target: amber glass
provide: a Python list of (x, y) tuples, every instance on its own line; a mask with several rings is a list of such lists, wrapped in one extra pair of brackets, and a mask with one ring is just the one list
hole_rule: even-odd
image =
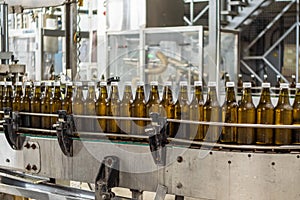
[(237, 87), (238, 89), (237, 90), (240, 95), (242, 92), (243, 85), (242, 74), (239, 74), (238, 77)]
[(280, 90), (281, 79), (280, 75), (277, 75), (277, 81), (276, 79), (275, 90), (276, 88), (275, 93), (278, 94), (279, 94)]
[[(111, 85), (111, 89), (109, 97), (107, 101), (107, 111), (106, 115), (109, 116), (120, 116), (120, 103), (119, 96), (118, 83), (116, 82), (112, 82)], [(108, 119), (106, 124), (107, 130), (107, 132), (112, 133), (120, 133), (119, 124), (119, 120), (112, 119)]]
[[(260, 99), (259, 104), (258, 103), (256, 114), (257, 112), (257, 124), (274, 124), (274, 107), (272, 104), (270, 96), (270, 83), (263, 83), (262, 86), (262, 90)], [(270, 145), (273, 144), (273, 129), (271, 128), (258, 128), (256, 134), (256, 144)]]
[[(30, 104), (31, 108), (31, 112), (36, 113), (40, 113), (41, 111), (41, 83), (39, 82), (35, 82), (34, 85), (34, 94), (32, 98), (31, 97), (31, 102)], [(39, 116), (31, 116), (31, 124), (33, 128), (40, 128), (41, 126), (41, 117)]]
[[(100, 82), (100, 87), (99, 96), (96, 102), (96, 114), (99, 116), (106, 116), (107, 111), (106, 111), (107, 109), (106, 105), (108, 96), (107, 89), (107, 83), (105, 82)], [(102, 132), (107, 132), (106, 121), (106, 119), (98, 119), (98, 124), (96, 125), (97, 127), (96, 129), (101, 131)]]
[[(187, 82), (180, 82), (180, 87), (178, 96), (177, 100), (175, 104), (175, 114), (174, 118), (178, 120), (182, 119), (183, 120), (189, 120), (189, 104), (188, 91)], [(177, 138), (188, 139), (190, 138), (189, 129), (189, 124), (185, 123), (175, 123), (175, 129), (178, 130), (176, 134), (175, 132), (175, 135)]]
[[(203, 113), (204, 105), (202, 89), (202, 82), (198, 81), (195, 81), (194, 84), (194, 95), (192, 100), (189, 106), (189, 119), (193, 121), (203, 121)], [(190, 135), (190, 140), (202, 141), (204, 137), (203, 132), (203, 125), (197, 125), (191, 124), (189, 125)]]
[[(4, 94), (5, 84), (5, 82), (4, 81), (0, 81), (0, 109), (2, 112), (3, 109), (3, 107), (2, 104), (3, 106), (2, 102)], [(0, 113), (0, 119), (3, 119), (3, 115), (4, 114)]]
[(73, 86), (72, 82), (67, 82), (66, 85), (66, 94), (62, 102), (62, 109), (67, 111), (67, 114), (71, 114), (73, 113), (72, 110), (72, 104), (73, 90)]
[[(132, 95), (131, 82), (125, 82), (125, 85), (124, 92), (122, 100), (120, 104), (120, 116), (123, 117), (129, 117), (131, 116), (130, 111), (130, 106), (132, 102), (133, 98)], [(120, 129), (123, 134), (129, 134), (131, 130), (131, 121), (129, 120), (121, 120), (120, 123)]]
[(150, 113), (153, 112), (159, 113), (159, 108), (160, 100), (158, 90), (158, 82), (156, 81), (152, 81), (150, 84), (151, 87), (148, 102), (146, 104), (146, 117), (149, 118), (150, 118)]
[[(238, 108), (238, 123), (247, 124), (255, 124), (256, 122), (256, 111), (255, 106), (252, 101), (251, 88), (251, 82), (245, 82), (243, 85), (243, 93), (241, 101)], [(241, 127), (237, 129), (237, 143), (240, 144), (253, 144), (255, 141), (255, 129), (250, 127)]]
[[(72, 106), (73, 104), (72, 108), (74, 115), (84, 115), (84, 106), (83, 91), (82, 82), (75, 82), (75, 95), (73, 99)], [(83, 131), (84, 123), (83, 118), (75, 117), (74, 118), (74, 119), (77, 131)]]
[(21, 111), (21, 99), (23, 94), (22, 83), (23, 82), (17, 82), (15, 85), (15, 93), (12, 103), (12, 110), (15, 111)]
[[(31, 98), (30, 100), (31, 88), (31, 82), (25, 82), (25, 90), (24, 94), (21, 99), (21, 111), (26, 112), (31, 112), (31, 108), (30, 104)], [(22, 126), (26, 127), (30, 127), (31, 125), (31, 117), (28, 115), (23, 115), (22, 118)]]
[[(95, 105), (96, 99), (95, 86), (95, 82), (88, 82), (88, 87), (87, 96), (84, 103), (84, 114), (88, 116), (96, 116), (96, 109)], [(92, 132), (95, 130), (96, 122), (98, 120), (91, 118), (85, 118), (84, 121), (84, 130), (88, 132)]]
[(5, 85), (4, 91), (4, 95), (2, 100), (2, 104), (3, 108), (8, 107), (12, 108), (13, 93), (12, 90), (13, 92), (12, 86), (12, 82), (6, 82)]
[[(54, 93), (50, 100), (51, 114), (53, 114), (57, 115), (59, 110), (63, 109), (62, 108), (62, 100), (60, 86), (60, 82), (55, 82), (54, 85)], [(59, 117), (51, 117), (51, 126), (57, 122), (58, 118)]]
[[(143, 82), (139, 82), (137, 86), (135, 98), (131, 105), (131, 117), (147, 118), (146, 117), (146, 106), (144, 90), (144, 84)], [(146, 121), (142, 120), (133, 120), (131, 131), (133, 134), (142, 135), (146, 132), (145, 131)]]
[[(289, 85), (284, 83), (283, 82), (280, 86), (280, 92), (278, 102), (276, 107), (275, 108), (275, 125), (292, 125), (293, 121), (293, 108), (290, 104), (289, 99), (289, 90), (288, 92)], [(274, 137), (276, 146), (277, 145), (286, 145), (291, 144), (292, 140), (292, 130), (290, 129), (277, 129), (279, 128), (275, 129), (275, 137)]]
[(294, 75), (292, 75), (292, 80), (289, 86), (290, 88), (290, 94), (295, 95), (296, 91), (296, 76)]
[[(226, 87), (226, 98), (222, 107), (222, 121), (226, 123), (237, 123), (238, 118), (237, 114), (238, 110), (238, 105), (236, 101), (235, 93), (234, 89), (235, 85), (234, 82), (227, 82)], [(223, 126), (222, 129), (220, 141), (223, 143), (236, 143), (237, 141), (237, 127), (233, 126)]]
[[(216, 83), (214, 82), (209, 82), (208, 85), (209, 88), (208, 95), (207, 99), (204, 105), (204, 121), (209, 122), (219, 122), (221, 117), (221, 111), (217, 96), (216, 89)], [(217, 142), (219, 138), (220, 130), (221, 129), (217, 126), (209, 125), (204, 125), (204, 134), (205, 136), (204, 140), (208, 142)]]
[[(297, 83), (296, 86), (296, 94), (295, 99), (293, 105), (293, 124), (296, 125), (300, 125), (300, 83)], [(293, 129), (292, 134), (292, 143), (295, 144), (300, 144), (300, 129)]]
[[(161, 116), (166, 117), (169, 119), (174, 119), (175, 113), (175, 106), (173, 101), (173, 97), (171, 87), (172, 83), (170, 82), (166, 82), (164, 85), (162, 100), (161, 100), (159, 108), (159, 114), (160, 112)], [(175, 135), (174, 123), (173, 122), (169, 122), (167, 126), (167, 133), (170, 137), (174, 137)]]
[[(49, 81), (45, 83), (45, 93), (41, 101), (41, 113), (46, 114), (50, 114), (51, 112), (51, 108), (50, 101), (52, 97), (52, 91), (53, 89), (52, 82)], [(43, 116), (41, 122), (41, 127), (44, 129), (50, 129), (51, 127), (51, 117), (49, 116)]]

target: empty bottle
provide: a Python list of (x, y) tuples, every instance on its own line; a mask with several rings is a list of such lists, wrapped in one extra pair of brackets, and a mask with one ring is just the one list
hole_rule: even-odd
[[(48, 81), (46, 82), (45, 83), (45, 93), (41, 101), (41, 113), (46, 114), (51, 114), (51, 108), (50, 101), (52, 97), (52, 91), (53, 89), (52, 82)], [(51, 117), (49, 116), (43, 116), (41, 120), (41, 128), (46, 129), (50, 129), (52, 125), (51, 124)]]
[[(293, 121), (293, 108), (290, 104), (289, 99), (289, 93), (288, 88), (289, 90), (289, 84), (284, 83), (280, 83), (280, 92), (278, 102), (276, 107), (275, 108), (275, 125), (292, 125)], [(290, 129), (277, 129), (279, 128), (275, 129), (275, 144), (278, 145), (284, 145), (291, 144), (292, 140), (292, 130)]]
[[(293, 124), (296, 125), (300, 125), (300, 83), (297, 83), (296, 86), (296, 94), (295, 99), (293, 105)], [(300, 129), (293, 129), (292, 134), (292, 143), (295, 144), (300, 144)]]
[[(111, 89), (109, 97), (107, 101), (107, 116), (113, 116), (117, 117), (120, 116), (120, 102), (119, 97), (118, 82), (112, 82), (111, 85)], [(120, 133), (119, 124), (119, 120), (113, 119), (108, 119), (106, 123), (107, 131), (109, 133)], [(117, 138), (112, 138), (115, 139)]]
[(21, 111), (21, 99), (23, 95), (23, 93), (22, 82), (16, 82), (15, 87), (15, 94), (13, 98), (12, 105), (12, 110), (15, 111)]
[(278, 75), (276, 77), (277, 81), (276, 79), (275, 92), (277, 94), (279, 94), (280, 91), (281, 77), (282, 76)]
[(237, 90), (240, 95), (242, 93), (243, 85), (242, 74), (238, 74), (238, 80), (237, 85), (238, 89)]
[[(274, 107), (272, 104), (270, 96), (270, 83), (262, 83), (262, 90), (260, 99), (259, 103), (257, 107), (257, 124), (274, 124)], [(273, 144), (273, 129), (271, 128), (259, 128), (257, 129), (256, 138), (256, 144), (270, 145)]]
[[(31, 112), (36, 113), (40, 113), (41, 111), (41, 82), (34, 82), (34, 94), (32, 98), (31, 97), (31, 102), (30, 104), (31, 108)], [(41, 117), (39, 116), (31, 116), (31, 126), (34, 128), (41, 128)]]
[(71, 114), (73, 113), (72, 110), (72, 106), (73, 90), (73, 83), (71, 82), (67, 82), (66, 85), (66, 94), (62, 102), (62, 109), (65, 110), (66, 110), (67, 114)]
[[(132, 102), (133, 98), (132, 95), (131, 82), (125, 82), (124, 85), (125, 85), (124, 92), (122, 100), (120, 104), (120, 116), (123, 117), (129, 117), (131, 116), (130, 111), (130, 106)], [(120, 129), (121, 133), (126, 134), (130, 134), (131, 128), (131, 121), (129, 120), (121, 120), (120, 123)]]
[(51, 114), (53, 114), (57, 115), (57, 117), (51, 117), (51, 126), (56, 123), (58, 119), (58, 111), (62, 109), (62, 100), (60, 86), (60, 82), (56, 81), (58, 82), (54, 82), (54, 92), (51, 98), (50, 99), (50, 106)]
[[(209, 89), (207, 99), (204, 105), (204, 121), (209, 122), (220, 122), (221, 116), (220, 107), (217, 96), (216, 89), (216, 82), (208, 82), (208, 87)], [(204, 125), (204, 134), (205, 136), (204, 141), (209, 142), (217, 142), (219, 138), (220, 132), (220, 127), (212, 125)]]
[[(255, 124), (256, 122), (256, 111), (255, 106), (252, 101), (251, 88), (251, 82), (244, 82), (243, 85), (243, 93), (241, 101), (238, 108), (238, 123), (245, 124)], [(241, 127), (237, 129), (237, 143), (240, 144), (253, 144), (255, 141), (255, 128), (249, 127)]]
[(13, 92), (12, 86), (12, 82), (8, 81), (10, 82), (5, 82), (4, 95), (2, 100), (2, 104), (3, 108), (8, 107), (12, 108)]
[[(222, 121), (226, 123), (237, 123), (238, 118), (237, 113), (238, 115), (238, 105), (236, 101), (235, 93), (234, 88), (235, 86), (234, 82), (227, 82), (226, 87), (226, 98), (224, 103), (222, 107)], [(223, 143), (236, 143), (237, 139), (237, 127), (233, 126), (224, 126), (222, 128), (220, 141)]]
[(294, 75), (290, 76), (292, 77), (292, 81), (289, 86), (290, 88), (290, 94), (295, 95), (296, 91), (296, 76)]
[[(146, 107), (144, 89), (144, 83), (142, 82), (138, 82), (137, 85), (136, 93), (135, 98), (131, 105), (131, 117), (147, 118), (146, 117)], [(131, 131), (133, 134), (142, 135), (146, 132), (145, 131), (146, 121), (142, 120), (133, 120)]]
[[(31, 112), (31, 108), (30, 104), (31, 98), (30, 100), (31, 88), (31, 82), (25, 82), (25, 90), (24, 94), (21, 99), (21, 111), (26, 112)], [(31, 119), (29, 115), (23, 115), (22, 118), (22, 126), (27, 127), (31, 127)]]
[[(160, 113), (162, 117), (166, 117), (169, 119), (174, 119), (175, 113), (175, 106), (173, 100), (173, 96), (171, 86), (172, 88), (172, 82), (165, 82), (164, 85), (163, 93), (159, 108), (159, 113)], [(174, 137), (175, 135), (174, 124), (173, 122), (169, 122), (167, 125), (167, 130), (166, 130), (169, 137)]]
[[(96, 116), (96, 109), (95, 105), (96, 101), (95, 102), (96, 97), (95, 88), (95, 82), (88, 82), (88, 87), (87, 96), (84, 103), (84, 110), (85, 110), (84, 114), (88, 116)], [(85, 118), (84, 121), (84, 130), (88, 132), (93, 132), (95, 128), (97, 119), (91, 118)]]
[[(175, 104), (175, 116), (174, 118), (178, 120), (189, 120), (189, 102), (188, 93), (187, 82), (185, 81), (181, 81), (179, 85), (180, 85), (179, 95)], [(176, 128), (174, 129), (178, 130), (176, 134), (175, 132), (177, 138), (188, 139), (189, 139), (189, 125), (186, 123), (176, 123)]]
[[(97, 116), (106, 116), (107, 110), (107, 109), (106, 105), (108, 96), (107, 89), (107, 83), (105, 82), (100, 82), (99, 96), (97, 100), (96, 101), (96, 105), (95, 103), (96, 108), (96, 112)], [(98, 123), (96, 123), (96, 130), (98, 130), (101, 132), (107, 132), (106, 123), (106, 119), (98, 119)]]
[[(84, 115), (84, 105), (83, 90), (83, 86), (82, 82), (75, 82), (75, 95), (73, 99), (72, 105), (73, 105), (72, 107), (74, 115), (80, 115)], [(77, 117), (75, 116), (74, 118), (75, 124), (75, 128), (76, 126), (77, 131), (83, 131), (84, 123), (84, 122), (83, 118)]]
[[(158, 90), (158, 83), (157, 81), (154, 81), (150, 82), (150, 87), (151, 87), (149, 96), (148, 100), (146, 104), (146, 117), (150, 118), (150, 113), (155, 112), (155, 113), (159, 113), (159, 109), (160, 101)], [(146, 124), (150, 124), (150, 122), (149, 122)]]

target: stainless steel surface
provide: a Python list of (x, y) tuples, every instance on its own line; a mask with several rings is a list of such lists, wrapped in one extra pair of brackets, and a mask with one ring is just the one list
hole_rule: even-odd
[(42, 0), (44, 1), (36, 0), (5, 0), (6, 3), (10, 6), (22, 6), (24, 8), (32, 8), (45, 7), (49, 7), (54, 6), (61, 5), (65, 3), (65, 0)]
[(167, 192), (168, 190), (169, 189), (165, 186), (159, 184), (157, 187), (156, 192), (155, 199), (153, 200), (164, 200)]
[(300, 13), (300, 0), (296, 0), (296, 25), (297, 23), (296, 30), (296, 55), (299, 55), (297, 56), (296, 57), (296, 82), (300, 81), (299, 80), (299, 64), (300, 60), (299, 62), (300, 48), (299, 50), (300, 42), (300, 37), (299, 39), (300, 31), (300, 21), (299, 17)]
[(32, 173), (36, 174), (40, 171), (41, 167), (41, 163), (40, 148), (38, 142), (34, 142), (28, 141), (29, 142), (25, 142), (23, 149), (24, 163), (24, 168), (28, 173)]
[[(0, 22), (1, 29), (0, 46), (0, 52), (8, 52), (9, 50), (8, 30), (8, 4), (4, 3), (6, 2), (1, 2), (0, 5), (0, 17), (1, 15)], [(10, 61), (6, 59), (2, 59), (1, 62), (1, 64), (8, 64), (9, 62)]]

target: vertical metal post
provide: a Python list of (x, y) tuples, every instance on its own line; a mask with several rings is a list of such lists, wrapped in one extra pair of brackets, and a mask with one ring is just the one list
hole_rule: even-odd
[(217, 82), (217, 89), (219, 86), (219, 75), (220, 45), (220, 0), (209, 0), (209, 40), (208, 53), (209, 59), (208, 64), (210, 77), (209, 75), (209, 81), (213, 81)]
[(296, 15), (297, 13), (296, 20), (297, 25), (296, 28), (296, 82), (298, 82), (299, 78), (299, 52), (300, 54), (299, 49), (299, 44), (300, 46), (299, 42), (300, 26), (299, 28), (300, 24), (298, 23), (300, 23), (299, 19), (300, 11), (300, 0), (297, 0), (297, 1), (296, 5), (297, 9)]
[(76, 41), (77, 25), (77, 6), (76, 2), (69, 0), (68, 0), (65, 5), (65, 29), (66, 49), (66, 69), (67, 71), (71, 70), (71, 77), (73, 81), (77, 73), (77, 45)]
[[(1, 4), (0, 5), (0, 13), (1, 37), (1, 52), (7, 52), (9, 51), (9, 47), (8, 30), (8, 6), (5, 2)], [(9, 60), (5, 59), (2, 59), (1, 62), (1, 64), (8, 64)]]
[(190, 22), (191, 24), (189, 25), (193, 25), (194, 19), (194, 0), (190, 0)]
[(204, 52), (204, 39), (203, 28), (201, 25), (199, 28), (199, 45), (198, 43), (199, 47), (199, 80), (203, 82), (202, 78), (203, 76), (203, 68)]

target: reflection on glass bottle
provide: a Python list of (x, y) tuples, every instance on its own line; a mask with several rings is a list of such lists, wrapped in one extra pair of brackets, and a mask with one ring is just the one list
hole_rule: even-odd
[[(236, 100), (234, 88), (235, 86), (234, 82), (227, 82), (226, 85), (226, 98), (224, 103), (222, 107), (222, 121), (226, 123), (237, 123), (237, 121), (238, 115), (237, 117), (238, 106)], [(223, 126), (222, 129), (220, 141), (223, 143), (236, 143), (237, 139), (237, 127), (233, 126)]]
[[(96, 111), (95, 102), (96, 97), (95, 88), (95, 82), (88, 82), (88, 87), (87, 96), (84, 103), (84, 108), (85, 112), (84, 114), (88, 116), (96, 116)], [(88, 132), (93, 132), (96, 125), (96, 121), (98, 120), (91, 118), (85, 118), (84, 121), (84, 130)]]
[[(136, 93), (135, 98), (131, 105), (131, 117), (147, 118), (146, 117), (146, 107), (144, 89), (144, 82), (138, 82), (137, 85)], [(145, 131), (146, 121), (142, 120), (133, 120), (131, 131), (133, 134), (142, 135), (146, 132)]]
[[(202, 86), (202, 82), (200, 81), (195, 81), (194, 84), (194, 95), (192, 100), (189, 106), (189, 119), (193, 121), (203, 121), (204, 103), (203, 99)], [(191, 124), (189, 125), (190, 135), (190, 140), (202, 141), (204, 137), (203, 132), (203, 125), (197, 125)]]
[[(257, 124), (274, 124), (274, 107), (272, 104), (270, 96), (270, 83), (262, 83), (262, 90), (260, 99), (259, 103), (257, 107)], [(271, 128), (259, 128), (257, 129), (256, 138), (256, 144), (270, 145), (273, 144), (273, 129)]]
[[(118, 82), (112, 82), (111, 85), (111, 89), (109, 97), (107, 101), (107, 116), (113, 116), (117, 117), (120, 116), (120, 102), (119, 97)], [(110, 133), (120, 133), (119, 126), (119, 120), (113, 119), (108, 119), (107, 122), (106, 127), (107, 125), (107, 132)]]
[[(125, 85), (124, 92), (122, 100), (120, 104), (120, 116), (123, 117), (130, 117), (130, 106), (132, 102), (133, 98), (132, 95), (131, 82), (125, 82), (124, 85)], [(129, 120), (121, 120), (120, 123), (120, 127), (121, 133), (126, 134), (130, 134), (131, 128), (131, 121)]]
[[(184, 120), (188, 120), (189, 118), (189, 102), (188, 93), (187, 82), (185, 81), (181, 81), (179, 85), (180, 85), (179, 95), (175, 104), (175, 119), (180, 120), (180, 119)], [(176, 134), (175, 132), (177, 138), (188, 139), (189, 137), (189, 127), (187, 123), (176, 123), (176, 128), (174, 129), (178, 130)]]
[[(106, 116), (107, 110), (106, 112), (107, 108), (106, 106), (108, 94), (107, 93), (107, 83), (105, 82), (100, 82), (100, 87), (99, 96), (97, 100), (95, 106), (96, 104), (96, 112), (97, 116)], [(107, 132), (106, 123), (106, 119), (98, 119), (98, 125), (96, 122), (96, 130), (100, 130), (100, 132)]]
[(73, 83), (71, 82), (67, 82), (66, 85), (66, 94), (62, 102), (62, 109), (67, 111), (67, 114), (72, 114), (72, 105), (73, 89)]
[[(293, 109), (289, 101), (289, 93), (288, 89), (290, 84), (282, 83), (280, 85), (280, 92), (278, 101), (277, 105), (275, 109), (275, 125), (291, 125), (293, 122), (293, 118), (292, 120), (293, 114)], [(291, 144), (292, 138), (292, 130), (290, 129), (277, 129), (279, 128), (275, 129), (275, 144), (278, 145), (284, 145)]]
[[(56, 81), (58, 82), (54, 82), (54, 93), (50, 100), (51, 115), (52, 114), (58, 115), (58, 111), (62, 109), (62, 103), (61, 103), (62, 101), (60, 87), (60, 82)], [(51, 126), (57, 122), (58, 118), (59, 117), (51, 117)]]
[[(171, 88), (172, 86), (172, 82), (165, 82), (164, 85), (162, 100), (161, 100), (159, 108), (159, 113), (160, 113), (162, 117), (166, 117), (169, 119), (174, 119), (175, 111), (175, 106), (173, 101), (173, 97)], [(169, 122), (167, 125), (167, 133), (169, 137), (174, 137), (175, 135), (174, 124), (173, 122)]]
[[(238, 108), (238, 123), (243, 124), (255, 124), (256, 122), (256, 110), (254, 105), (252, 101), (251, 88), (251, 82), (244, 82), (243, 85), (243, 93), (241, 101)], [(237, 131), (237, 143), (240, 144), (253, 144), (255, 141), (255, 129), (250, 127), (239, 127)]]
[[(51, 108), (50, 101), (52, 97), (52, 91), (53, 89), (52, 82), (48, 81), (46, 82), (45, 83), (45, 93), (42, 99), (41, 104), (41, 112), (44, 114), (50, 114), (51, 112)], [(49, 116), (43, 116), (41, 122), (41, 127), (44, 129), (50, 129), (51, 127), (51, 117)]]
[(21, 99), (23, 95), (22, 82), (16, 82), (15, 87), (15, 93), (12, 103), (12, 110), (15, 111), (21, 111)]
[[(208, 96), (206, 101), (204, 105), (204, 121), (209, 122), (220, 122), (220, 115), (221, 115), (219, 102), (218, 101), (216, 90), (216, 82), (208, 82), (209, 91), (208, 92)], [(219, 138), (220, 131), (221, 131), (219, 127), (218, 126), (208, 125), (204, 125), (204, 134), (205, 136), (204, 141), (209, 142), (217, 142)]]
[[(296, 125), (300, 125), (300, 83), (297, 83), (296, 86), (296, 94), (295, 99), (293, 105), (293, 124)], [(292, 136), (292, 143), (295, 144), (300, 144), (300, 129), (293, 129)]]
[[(83, 90), (83, 86), (82, 82), (75, 82), (75, 95), (73, 99), (73, 105), (72, 107), (74, 115), (84, 115), (84, 107)], [(75, 117), (74, 118), (75, 124), (77, 131), (83, 131), (84, 123), (83, 118)]]
[[(31, 112), (36, 113), (40, 113), (41, 111), (41, 82), (34, 82), (34, 94), (32, 98), (31, 97), (31, 102), (30, 104), (31, 108)], [(31, 116), (31, 126), (34, 128), (40, 128), (41, 126), (41, 117), (39, 116)]]

